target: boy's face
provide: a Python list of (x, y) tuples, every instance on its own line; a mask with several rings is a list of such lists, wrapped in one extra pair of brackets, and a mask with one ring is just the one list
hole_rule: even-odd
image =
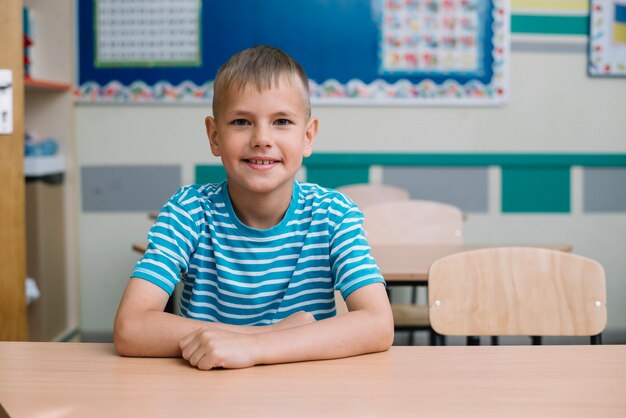
[(311, 155), (318, 127), (318, 121), (314, 118), (307, 120), (303, 89), (298, 82), (287, 77), (282, 77), (278, 85), (260, 92), (250, 83), (240, 90), (232, 88), (225, 92), (221, 100), (217, 119), (206, 117), (206, 126), (213, 155), (221, 157), (227, 173), (231, 198), (263, 194), (287, 199), (291, 196), (293, 180), (302, 163), (302, 158)]

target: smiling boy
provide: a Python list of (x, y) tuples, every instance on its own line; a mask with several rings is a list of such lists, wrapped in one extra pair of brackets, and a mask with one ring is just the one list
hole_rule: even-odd
[[(206, 370), (217, 367), (236, 368), (267, 364), (343, 357), (386, 350), (393, 340), (393, 322), (382, 276), (372, 257), (362, 229), (362, 215), (354, 203), (338, 192), (315, 185), (294, 181), (303, 159), (311, 155), (318, 128), (318, 120), (311, 115), (307, 76), (299, 64), (282, 51), (266, 45), (240, 51), (219, 69), (214, 84), (213, 116), (205, 119), (212, 154), (221, 157), (228, 179), (220, 184), (183, 186), (165, 205), (149, 233), (149, 248), (136, 266), (119, 306), (114, 328), (115, 348), (121, 356), (181, 356), (193, 366)], [(179, 281), (183, 282), (179, 316), (163, 312), (169, 296)], [(340, 290), (350, 312), (335, 317), (334, 290)]]

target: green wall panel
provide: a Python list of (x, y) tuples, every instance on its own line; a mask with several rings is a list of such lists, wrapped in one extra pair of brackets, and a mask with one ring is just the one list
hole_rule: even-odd
[(586, 36), (589, 32), (589, 16), (553, 16), (531, 15), (511, 15), (511, 33), (518, 33), (542, 34), (555, 35), (577, 35)]
[(570, 166), (574, 165), (587, 166), (612, 166), (619, 167), (626, 166), (626, 154), (558, 154), (516, 153), (507, 154), (497, 153), (440, 153), (436, 154), (420, 153), (320, 153), (314, 154), (305, 160), (305, 166), (326, 167), (338, 167), (380, 165), (399, 166), (516, 166), (532, 167), (553, 166)]
[(219, 183), (226, 180), (226, 173), (223, 166), (219, 165), (197, 165), (195, 171), (195, 182), (199, 184), (214, 183)]
[(570, 212), (570, 167), (502, 167), (502, 213), (509, 213), (566, 213)]
[(369, 165), (331, 166), (309, 166), (307, 163), (307, 182), (316, 183), (324, 187), (335, 188), (348, 184), (365, 183), (369, 183)]

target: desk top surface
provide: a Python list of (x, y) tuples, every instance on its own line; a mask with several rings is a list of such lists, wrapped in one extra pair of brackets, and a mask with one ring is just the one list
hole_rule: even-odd
[(388, 352), (335, 360), (253, 367), (248, 369), (200, 371), (189, 366), (181, 359), (123, 358), (116, 355), (111, 344), (50, 343), (20, 343), (0, 342), (0, 402), (10, 417), (45, 416), (314, 416), (494, 416), (626, 416), (626, 346), (506, 346), (484, 347), (393, 347)]

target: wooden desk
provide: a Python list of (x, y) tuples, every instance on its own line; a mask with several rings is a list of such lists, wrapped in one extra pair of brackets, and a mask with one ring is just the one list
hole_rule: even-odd
[[(462, 245), (372, 245), (371, 251), (388, 285), (408, 285), (425, 284), (428, 279), (428, 271), (433, 262), (443, 257), (457, 253), (485, 248), (492, 248), (506, 245), (466, 244)], [(569, 252), (573, 249), (569, 244), (547, 244), (545, 245), (521, 245)]]
[(337, 360), (254, 367), (240, 370), (217, 370), (205, 372), (189, 367), (182, 359), (123, 358), (115, 355), (111, 344), (49, 343), (22, 343), (0, 342), (0, 403), (11, 417), (56, 416), (169, 416), (269, 416), (273, 417), (414, 416), (525, 416), (626, 416), (626, 346), (529, 346), (455, 347), (394, 347), (388, 352)]

